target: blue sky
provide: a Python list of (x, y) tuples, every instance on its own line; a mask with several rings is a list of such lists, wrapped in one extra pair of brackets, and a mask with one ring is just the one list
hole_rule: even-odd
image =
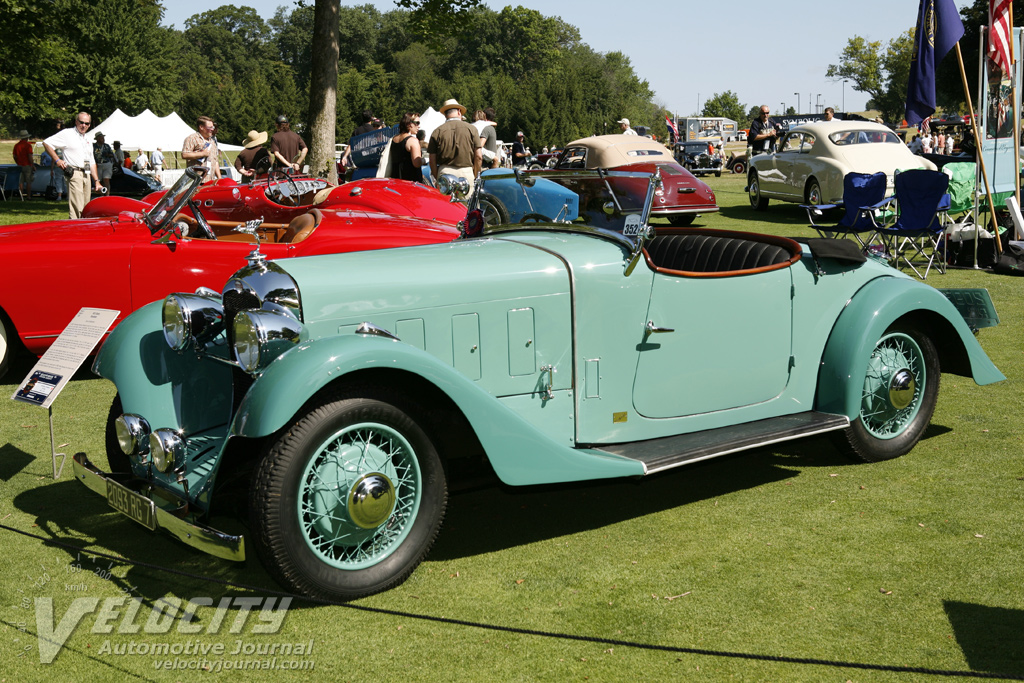
[[(523, 0), (515, 4), (534, 9), (547, 16), (558, 16), (579, 29), (583, 41), (599, 52), (620, 51), (628, 55), (637, 74), (651, 85), (657, 102), (680, 115), (692, 114), (713, 94), (731, 90), (747, 108), (756, 104), (768, 104), (774, 110), (798, 104), (802, 113), (813, 111), (816, 104), (854, 111), (862, 110), (867, 96), (824, 77), (829, 63), (835, 63), (847, 40), (855, 35), (884, 43), (915, 26), (918, 0), (861, 0), (845, 3), (792, 0), (713, 2), (696, 3), (691, 0), (650, 0), (636, 3), (601, 0)], [(169, 0), (163, 23), (181, 28), (188, 17), (216, 6), (216, 0)], [(268, 20), (279, 6), (292, 6), (290, 0), (243, 0), (237, 4), (249, 5)], [(369, 2), (382, 11), (396, 9), (392, 0)], [(487, 1), (487, 5), (496, 11), (511, 3)], [(955, 0), (958, 8), (972, 4), (964, 0)]]

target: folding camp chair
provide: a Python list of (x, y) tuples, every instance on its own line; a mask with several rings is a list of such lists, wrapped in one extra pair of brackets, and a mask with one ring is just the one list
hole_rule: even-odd
[(969, 225), (973, 225), (977, 198), (977, 166), (975, 162), (952, 162), (944, 165), (941, 171), (950, 177), (948, 192), (950, 199), (950, 206), (948, 213), (950, 220), (948, 231), (960, 231)]
[[(851, 172), (844, 177), (843, 206), (845, 213), (836, 225), (826, 226), (817, 223), (815, 219), (821, 219), (825, 211), (837, 208), (836, 204), (814, 205), (802, 205), (807, 211), (811, 226), (823, 237), (843, 237), (852, 235), (866, 252), (875, 237), (878, 226), (869, 215), (871, 210), (866, 208), (876, 205), (884, 199), (887, 186), (887, 175), (882, 172), (872, 174)], [(862, 233), (868, 233), (867, 239), (862, 238)]]
[[(946, 262), (944, 234), (950, 202), (947, 192), (950, 180), (949, 176), (939, 171), (912, 169), (897, 174), (894, 179), (894, 195), (869, 208), (879, 210), (895, 205), (894, 223), (878, 226), (877, 234), (881, 236), (887, 253), (897, 268), (904, 262), (920, 279), (925, 279), (933, 266), (941, 273), (945, 273)], [(924, 275), (918, 270), (917, 265), (925, 265)]]

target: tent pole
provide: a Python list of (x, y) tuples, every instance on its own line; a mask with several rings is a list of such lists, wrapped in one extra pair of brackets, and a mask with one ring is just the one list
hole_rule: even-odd
[[(981, 141), (974, 109), (967, 82), (961, 49), (958, 41), (955, 45), (964, 94), (968, 105), (973, 133), (976, 144), (976, 153), (984, 184), (990, 212), (990, 220), (992, 224), (997, 245), (999, 241), (998, 225), (996, 219), (993, 199), (984, 162), (981, 145)], [(977, 250), (979, 234), (976, 226), (975, 243), (975, 267), (977, 267)]]

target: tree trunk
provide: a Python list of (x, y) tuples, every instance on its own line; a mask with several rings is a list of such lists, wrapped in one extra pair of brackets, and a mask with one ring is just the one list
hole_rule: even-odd
[(339, 53), (339, 0), (315, 0), (309, 110), (310, 132), (310, 172), (314, 175), (325, 175), (331, 183), (338, 183), (337, 169), (334, 161), (336, 121), (336, 99)]

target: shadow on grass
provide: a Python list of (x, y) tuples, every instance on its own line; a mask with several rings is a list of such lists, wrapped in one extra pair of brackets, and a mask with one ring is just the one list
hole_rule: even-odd
[(599, 528), (615, 523), (797, 476), (798, 468), (810, 466), (838, 467), (851, 464), (849, 459), (841, 455), (827, 439), (817, 438), (794, 443), (785, 451), (762, 449), (716, 459), (638, 479), (622, 479), (524, 487), (493, 486), (451, 496), (442, 532), (430, 554), (431, 559), (446, 560), (500, 550)]
[[(221, 560), (186, 546), (166, 534), (150, 531), (112, 510), (101, 496), (96, 495), (74, 480), (64, 480), (26, 490), (14, 497), (14, 505), (24, 513), (35, 516), (35, 528), (25, 530), (66, 545), (52, 544), (67, 553), (69, 564), (78, 564), (92, 581), (107, 581), (126, 595), (141, 599), (144, 605), (151, 606), (167, 595), (188, 599), (199, 596), (213, 598), (214, 603), (227, 596), (253, 596), (252, 592), (202, 580), (202, 576), (260, 587), (276, 592), (283, 590), (269, 576), (255, 557), (241, 563)], [(114, 573), (119, 562), (104, 558), (98, 558), (79, 550), (91, 550), (124, 557), (128, 569), (123, 578)], [(231, 519), (214, 519), (212, 526), (228, 533), (239, 533), (238, 523)], [(178, 575), (135, 564), (146, 563), (190, 573), (196, 577)], [(248, 554), (255, 555), (251, 547)]]
[(1024, 651), (1021, 647), (1021, 635), (1024, 631), (1024, 610), (995, 607), (955, 601), (944, 601), (944, 607), (960, 647), (970, 668), (975, 671), (995, 672), (1015, 676), (1024, 676)]
[(0, 447), (0, 480), (5, 481), (9, 481), (16, 475), (21, 472), (31, 463), (35, 461), (36, 457), (8, 443)]

